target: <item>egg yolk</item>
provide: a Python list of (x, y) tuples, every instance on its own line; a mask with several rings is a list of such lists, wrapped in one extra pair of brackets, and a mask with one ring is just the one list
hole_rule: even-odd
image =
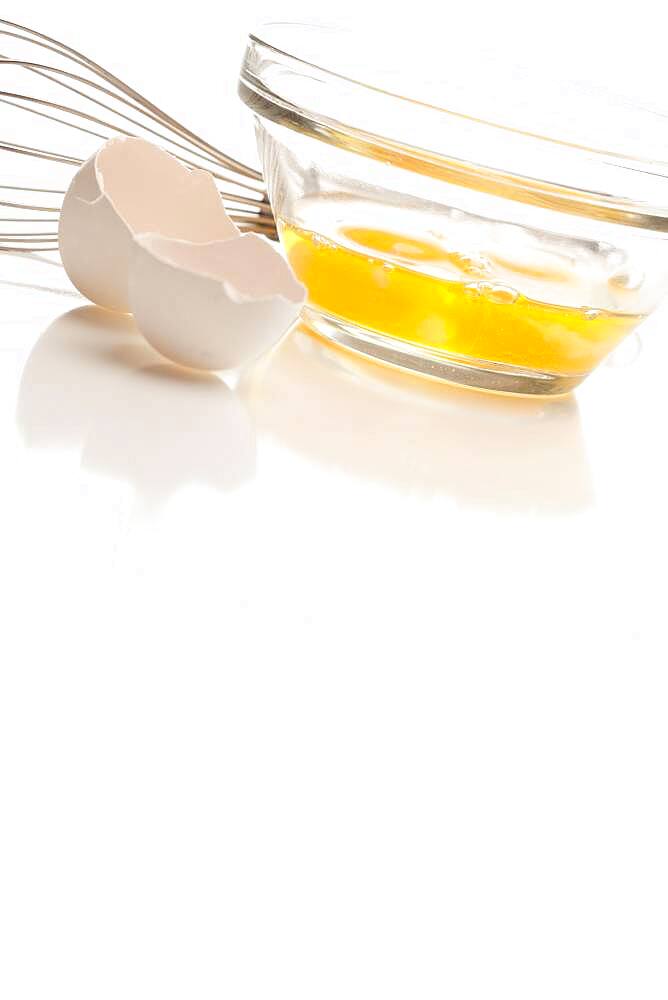
[[(284, 222), (280, 224), (281, 238), (295, 276), (307, 287), (309, 304), (340, 319), (405, 342), (463, 358), (504, 363), (534, 370), (566, 375), (586, 374), (643, 319), (640, 315), (551, 304), (518, 294), (512, 287), (491, 280), (483, 259), (453, 250), (431, 241), (371, 228), (349, 227), (340, 231), (346, 243), (335, 242)], [(419, 264), (432, 265), (441, 262), (449, 273), (443, 277), (419, 269)]]

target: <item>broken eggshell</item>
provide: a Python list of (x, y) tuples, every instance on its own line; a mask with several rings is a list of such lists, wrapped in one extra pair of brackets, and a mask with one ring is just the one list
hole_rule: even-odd
[(134, 239), (137, 233), (155, 232), (167, 237), (203, 242), (239, 237), (239, 231), (227, 214), (212, 175), (205, 170), (189, 168), (161, 148), (139, 138), (117, 138), (109, 141), (80, 168), (66, 192), (60, 215), (59, 244), (63, 264), (70, 279), (82, 294), (98, 305), (123, 312), (130, 311), (128, 296), (128, 274)]
[(129, 284), (129, 301), (137, 326), (148, 342), (159, 352), (174, 362), (194, 369), (215, 370), (235, 368), (252, 360), (275, 345), (297, 318), (305, 297), (305, 289), (294, 277), (286, 261), (263, 236), (248, 234), (230, 240), (201, 243), (170, 239), (151, 233), (135, 237)]

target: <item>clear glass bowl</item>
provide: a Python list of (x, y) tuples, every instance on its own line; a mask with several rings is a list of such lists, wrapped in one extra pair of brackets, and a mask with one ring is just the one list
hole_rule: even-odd
[(240, 76), (239, 94), (256, 115), (263, 170), (282, 241), (294, 271), (309, 291), (304, 319), (317, 332), (371, 357), (428, 375), (484, 389), (530, 394), (560, 394), (570, 391), (657, 306), (668, 287), (668, 117), (650, 107), (634, 105), (601, 89), (547, 84), (534, 72), (485, 61), (485, 74), (473, 73), (465, 55), (448, 54), (446, 78), (427, 42), (402, 36), (392, 41), (335, 28), (298, 24), (269, 24), (250, 36)]

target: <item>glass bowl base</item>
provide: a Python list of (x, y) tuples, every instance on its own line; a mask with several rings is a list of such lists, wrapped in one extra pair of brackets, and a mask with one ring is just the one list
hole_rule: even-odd
[(302, 319), (314, 332), (344, 347), (381, 362), (432, 378), (485, 391), (531, 396), (566, 395), (585, 379), (587, 374), (565, 375), (528, 369), (504, 363), (449, 355), (446, 351), (430, 350), (383, 335), (307, 305), (302, 311)]

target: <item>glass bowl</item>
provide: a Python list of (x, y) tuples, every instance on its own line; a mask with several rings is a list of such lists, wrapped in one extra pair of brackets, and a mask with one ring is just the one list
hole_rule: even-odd
[(250, 35), (239, 81), (239, 95), (256, 116), (259, 151), (280, 237), (294, 272), (309, 290), (303, 319), (319, 334), (379, 360), (452, 382), (489, 390), (531, 394), (562, 394), (576, 387), (614, 347), (655, 309), (668, 287), (668, 116), (651, 107), (629, 103), (600, 88), (546, 83), (537, 73), (485, 59), (485, 73), (474, 72), (464, 53), (439, 60), (426, 41), (400, 37), (393, 42), (344, 29), (302, 24), (271, 24)]

